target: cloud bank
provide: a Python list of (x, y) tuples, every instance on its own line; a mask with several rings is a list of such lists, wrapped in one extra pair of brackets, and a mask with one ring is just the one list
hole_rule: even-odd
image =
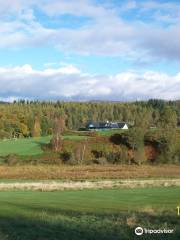
[[(170, 1), (158, 3), (157, 1), (120, 1), (114, 5), (105, 0), (98, 4), (98, 1), (78, 0), (80, 1), (72, 0), (41, 0), (37, 1), (33, 0), (26, 1), (20, 0), (6, 1), (0, 0), (0, 11), (1, 15), (0, 20), (0, 48), (14, 48), (48, 46), (53, 46), (61, 51), (68, 53), (87, 54), (111, 56), (123, 56), (131, 58), (135, 60), (141, 57), (147, 57), (165, 59), (180, 60), (180, 45), (178, 40), (180, 37), (180, 5), (175, 1)], [(85, 19), (79, 27), (73, 28), (73, 20), (70, 28), (66, 26), (66, 18), (63, 16), (73, 16), (74, 18), (85, 17), (89, 19), (87, 22)], [(41, 16), (36, 12), (40, 12), (46, 20), (44, 22)], [(54, 20), (58, 23), (56, 27), (53, 27)], [(51, 23), (46, 27), (45, 22)]]
[(1, 100), (11, 101), (24, 98), (26, 99), (55, 100), (59, 99), (80, 101), (97, 100), (141, 100), (151, 98), (174, 99), (180, 98), (180, 73), (174, 76), (172, 76), (162, 73), (149, 71), (144, 73), (136, 72), (124, 72), (114, 75), (92, 75), (82, 72), (76, 67), (72, 65), (69, 65), (58, 68), (47, 68), (40, 71), (34, 69), (29, 65), (28, 65), (14, 67), (0, 68), (0, 92)]
[[(0, 99), (5, 100), (10, 100), (22, 98), (29, 99), (42, 99), (85, 100), (132, 100), (152, 98), (175, 99), (180, 98), (180, 74), (176, 68), (176, 74), (172, 75), (168, 73), (168, 64), (176, 63), (180, 61), (180, 3), (176, 0), (166, 0), (159, 1), (149, 0), (145, 1), (133, 0), (118, 1), (100, 0), (30, 0), (26, 1), (22, 0), (0, 0), (0, 53), (7, 50), (13, 52), (15, 61), (9, 64), (17, 65), (18, 51), (34, 50), (36, 55), (36, 49), (40, 48), (53, 50), (60, 55), (69, 56), (75, 54), (76, 58), (88, 55), (92, 58), (87, 65), (96, 64), (93, 57), (99, 56), (103, 58), (110, 59), (117, 56), (122, 61), (132, 63), (132, 66), (141, 66), (143, 63), (148, 65), (147, 69), (156, 63), (162, 63), (161, 72), (145, 70), (143, 71), (133, 71), (129, 70), (121, 72), (117, 69), (118, 74), (108, 75), (90, 74), (82, 71), (73, 65), (67, 65), (57, 68), (53, 68), (56, 64), (52, 63), (44, 64), (44, 70), (37, 70), (28, 65), (9, 67), (0, 67)], [(35, 56), (40, 59), (41, 56)], [(2, 57), (6, 57), (6, 53)]]

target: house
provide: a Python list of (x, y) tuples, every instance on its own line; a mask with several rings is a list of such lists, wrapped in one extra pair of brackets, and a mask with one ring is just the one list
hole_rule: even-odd
[(87, 123), (86, 128), (88, 130), (101, 130), (116, 129), (126, 129), (127, 131), (128, 127), (128, 124), (124, 122), (108, 122), (110, 121), (102, 122), (95, 122), (91, 121)]
[(126, 123), (118, 123), (118, 125), (120, 129), (124, 129), (127, 130), (128, 128), (128, 124)]

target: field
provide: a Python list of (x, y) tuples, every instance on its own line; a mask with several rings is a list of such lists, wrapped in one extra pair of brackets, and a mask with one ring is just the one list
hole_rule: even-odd
[(0, 143), (0, 156), (5, 156), (9, 154), (28, 155), (38, 155), (43, 153), (42, 149), (41, 148), (41, 144), (44, 144), (49, 142), (50, 141), (50, 137), (41, 137), (37, 138), (21, 139), (13, 140), (15, 139), (9, 140), (1, 140)]
[[(43, 154), (42, 145), (50, 142), (51, 136), (46, 137), (23, 139), (0, 141), (0, 155), (2, 160), (9, 154), (16, 154), (20, 156), (20, 160), (23, 164), (19, 164), (9, 165), (1, 164), (0, 169), (0, 240), (120, 240), (141, 239), (134, 234), (134, 229), (139, 226), (151, 229), (175, 229), (175, 234), (163, 235), (145, 235), (147, 240), (156, 239), (175, 240), (180, 238), (180, 218), (177, 214), (177, 206), (180, 206), (180, 165), (176, 164), (141, 165), (113, 164), (100, 165), (95, 164), (85, 165), (67, 165), (60, 162), (53, 164), (42, 157), (46, 157), (52, 161), (53, 157), (53, 153), (48, 151)], [(86, 135), (79, 135), (70, 133), (62, 137), (70, 144), (80, 140), (87, 139)], [(96, 134), (103, 137), (116, 133), (114, 131), (103, 131)], [(25, 159), (42, 159), (47, 162), (32, 164)]]
[(110, 136), (114, 134), (119, 133), (125, 132), (128, 130), (118, 129), (109, 129), (107, 130), (108, 129), (104, 130), (96, 131), (96, 134), (100, 136)]
[[(163, 239), (178, 239), (180, 235), (180, 219), (177, 215), (176, 207), (180, 202), (180, 189), (176, 187), (171, 188), (149, 188), (102, 190), (94, 190), (50, 192), (14, 191), (8, 191), (0, 192), (0, 240), (57, 240), (61, 239), (66, 240), (96, 240), (112, 239), (116, 240), (123, 239), (121, 240), (137, 239), (134, 233), (134, 227), (139, 226), (150, 228), (176, 228), (175, 234), (163, 235)], [(146, 239), (162, 239), (162, 235), (151, 236), (147, 235)]]
[[(16, 154), (22, 156), (26, 156), (39, 155), (43, 153), (43, 149), (42, 151), (41, 146), (43, 144), (49, 143), (49, 142), (52, 137), (53, 136), (45, 136), (47, 137), (29, 138), (25, 138), (14, 140), (16, 139), (8, 140), (0, 140), (0, 156), (5, 156), (9, 154)], [(84, 136), (72, 135), (69, 135), (62, 137), (67, 140), (69, 139), (75, 141), (84, 139), (86, 137)]]
[(125, 179), (148, 178), (180, 178), (180, 165), (159, 165), (151, 166), (145, 165), (141, 166), (131, 165), (109, 165), (105, 166), (97, 165), (89, 165), (91, 166), (85, 165), (76, 166), (60, 165), (51, 165), (46, 164), (42, 165), (36, 165), (4, 166), (0, 166), (0, 179), (30, 179), (34, 180), (49, 179), (70, 179), (75, 180), (92, 179), (90, 180), (97, 179)]

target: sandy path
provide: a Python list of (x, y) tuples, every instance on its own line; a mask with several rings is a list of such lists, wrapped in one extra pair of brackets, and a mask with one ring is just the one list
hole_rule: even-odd
[(21, 182), (6, 183), (1, 182), (0, 185), (0, 190), (13, 190), (17, 189), (22, 190), (31, 190), (48, 191), (52, 191), (70, 189), (76, 190), (77, 189), (95, 189), (126, 188), (146, 187), (159, 186), (167, 187), (174, 186), (179, 186), (180, 188), (180, 179), (161, 179), (159, 180), (112, 180), (90, 181), (51, 181), (25, 182), (21, 183)]

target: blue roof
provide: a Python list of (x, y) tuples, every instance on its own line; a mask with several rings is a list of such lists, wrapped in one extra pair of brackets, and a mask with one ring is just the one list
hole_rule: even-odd
[(115, 129), (122, 128), (124, 127), (126, 123), (122, 122), (88, 122), (86, 126), (88, 129), (113, 129), (113, 128)]

